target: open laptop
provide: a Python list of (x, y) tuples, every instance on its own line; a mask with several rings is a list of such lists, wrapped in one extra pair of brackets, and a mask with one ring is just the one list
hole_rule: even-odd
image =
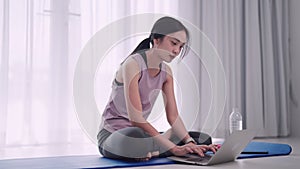
[(231, 134), (224, 142), (221, 147), (215, 154), (206, 153), (204, 157), (201, 157), (197, 155), (193, 154), (188, 154), (184, 156), (172, 156), (168, 157), (169, 159), (180, 162), (198, 165), (210, 165), (234, 161), (237, 157), (247, 145), (254, 137), (256, 133), (255, 131), (249, 130), (239, 130), (241, 131), (236, 131)]

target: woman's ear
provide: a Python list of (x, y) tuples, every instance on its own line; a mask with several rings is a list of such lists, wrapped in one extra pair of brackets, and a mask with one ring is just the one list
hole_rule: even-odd
[(157, 39), (153, 39), (153, 47), (155, 47), (159, 45), (160, 43), (160, 39), (158, 37)]

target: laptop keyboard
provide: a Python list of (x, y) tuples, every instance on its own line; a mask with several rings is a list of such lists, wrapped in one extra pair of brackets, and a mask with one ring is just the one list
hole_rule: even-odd
[(206, 153), (204, 157), (202, 157), (194, 155), (190, 155), (186, 160), (188, 161), (197, 162), (208, 162), (212, 156), (207, 154)]

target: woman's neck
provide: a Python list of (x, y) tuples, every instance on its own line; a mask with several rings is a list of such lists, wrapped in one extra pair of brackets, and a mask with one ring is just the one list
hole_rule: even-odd
[(147, 51), (146, 50), (147, 64), (148, 68), (157, 69), (159, 69), (159, 65), (162, 63), (162, 59), (155, 53), (155, 49), (154, 51), (152, 48), (150, 49)]

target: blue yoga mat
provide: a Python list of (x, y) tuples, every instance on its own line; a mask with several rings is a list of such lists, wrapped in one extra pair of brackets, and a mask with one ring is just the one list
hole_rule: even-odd
[(81, 168), (88, 169), (86, 168), (93, 169), (109, 168), (126, 167), (145, 166), (154, 165), (173, 164), (176, 163), (166, 158), (156, 158), (146, 162), (129, 162), (109, 159), (107, 158), (101, 157), (97, 155), (89, 155), (87, 156), (66, 156), (56, 157), (34, 158), (22, 159), (4, 160), (0, 160), (0, 168), (7, 169), (18, 169), (22, 168), (39, 169), (67, 169), (74, 168), (78, 169)]
[[(128, 167), (156, 165), (176, 164), (175, 162), (170, 160), (166, 158), (154, 158), (147, 162), (129, 162), (114, 160), (106, 158), (101, 157), (97, 155), (90, 155), (88, 156), (70, 156), (54, 157), (36, 158), (18, 159), (4, 160), (0, 160), (0, 168), (11, 169), (20, 168), (41, 169), (39, 168), (48, 169), (54, 169), (58, 168), (62, 169), (77, 168), (105, 168)], [(285, 144), (270, 143), (262, 142), (250, 142), (244, 150), (244, 151), (251, 152), (268, 152), (268, 154), (241, 154), (237, 159), (250, 158), (254, 158), (272, 156), (287, 155), (291, 153), (292, 149), (289, 145)]]
[[(253, 158), (264, 157), (273, 156), (288, 155), (291, 153), (292, 149), (290, 145), (284, 144), (275, 143), (261, 142), (257, 142), (251, 141), (243, 151), (244, 152), (248, 152), (252, 154), (240, 154), (238, 158), (238, 159), (249, 158)], [(253, 154), (251, 153), (254, 152), (260, 152), (262, 153)]]

